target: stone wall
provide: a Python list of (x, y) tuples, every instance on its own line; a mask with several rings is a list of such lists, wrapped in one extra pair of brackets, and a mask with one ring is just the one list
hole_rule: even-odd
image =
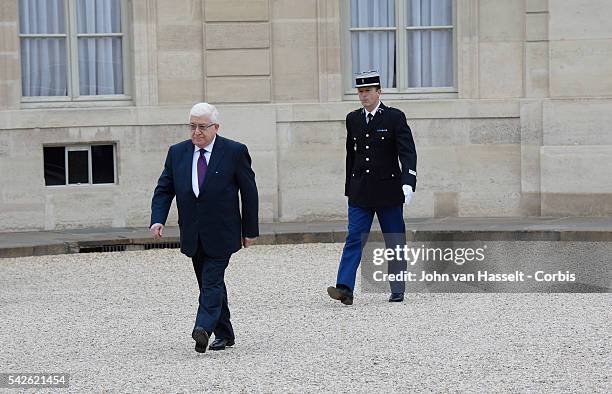
[[(218, 104), (222, 117), (221, 133), (249, 145), (261, 195), (261, 221), (324, 220), (346, 218), (346, 200), (343, 195), (345, 114), (360, 106), (346, 76), (345, 0), (130, 0), (131, 29), (127, 33), (132, 49), (129, 101), (92, 103), (25, 103), (21, 99), (17, 2), (0, 1), (0, 184), (0, 231), (106, 226), (147, 226), (150, 198), (169, 145), (189, 137), (185, 126), (190, 105), (203, 100)], [(417, 194), (405, 214), (409, 217), (603, 216), (612, 214), (612, 32), (612, 3), (605, 0), (456, 0), (456, 92), (383, 95), (385, 103), (402, 109), (408, 116), (419, 154)], [(113, 142), (117, 144), (117, 185), (44, 187), (42, 145), (52, 143), (86, 143)], [(168, 221), (175, 223), (176, 213)]]

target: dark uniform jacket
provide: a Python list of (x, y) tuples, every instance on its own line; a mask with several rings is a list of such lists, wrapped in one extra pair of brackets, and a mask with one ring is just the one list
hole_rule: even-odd
[(378, 111), (370, 122), (366, 123), (366, 113), (364, 107), (351, 112), (346, 117), (347, 140), (346, 145), (346, 171), (345, 194), (349, 199), (350, 204), (366, 208), (376, 208), (403, 204), (405, 199), (402, 189), (402, 185), (410, 185), (414, 191), (416, 187), (416, 171), (417, 155), (411, 131), (407, 123), (405, 115), (401, 110), (385, 106), (381, 101)]
[[(196, 253), (199, 239), (206, 254), (213, 257), (227, 257), (241, 248), (241, 237), (253, 238), (259, 236), (258, 221), (258, 195), (254, 173), (251, 167), (251, 160), (246, 146), (238, 142), (217, 135), (215, 140), (206, 175), (198, 197), (194, 193), (192, 187), (192, 169), (194, 146), (190, 139), (171, 146), (168, 152), (163, 171), (154, 192), (152, 203), (151, 224), (158, 223), (165, 224), (173, 200), (176, 195), (180, 233), (181, 252), (192, 258)], [(239, 193), (242, 210), (242, 216), (239, 204)]]

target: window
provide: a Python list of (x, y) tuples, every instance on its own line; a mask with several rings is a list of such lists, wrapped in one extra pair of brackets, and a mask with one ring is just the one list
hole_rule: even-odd
[(125, 28), (126, 0), (19, 0), (22, 94), (24, 101), (32, 101), (49, 100), (58, 101), (125, 98), (125, 55), (126, 51)]
[(112, 184), (116, 182), (115, 159), (115, 149), (113, 144), (106, 144), (104, 145), (78, 146), (51, 146), (43, 147), (44, 169), (45, 186), (63, 185), (96, 184)]
[(349, 0), (348, 5), (348, 33), (350, 40), (350, 62), (351, 66), (349, 86), (354, 87), (354, 75), (362, 71), (377, 70), (381, 75), (381, 85), (388, 92), (409, 92), (414, 91), (453, 92), (455, 84), (454, 11), (453, 0)]

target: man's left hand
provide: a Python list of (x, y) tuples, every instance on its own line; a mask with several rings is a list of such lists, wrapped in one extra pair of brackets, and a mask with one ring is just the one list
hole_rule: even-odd
[(410, 185), (403, 185), (402, 189), (405, 196), (405, 204), (409, 204), (412, 198), (414, 193)]
[(247, 248), (251, 246), (255, 241), (257, 237), (253, 238), (244, 237), (243, 236), (242, 241), (244, 248)]

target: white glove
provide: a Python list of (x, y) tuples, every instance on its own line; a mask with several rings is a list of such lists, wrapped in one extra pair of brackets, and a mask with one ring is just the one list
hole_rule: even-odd
[(405, 196), (405, 204), (409, 204), (413, 196), (414, 192), (412, 191), (412, 187), (409, 185), (403, 185), (402, 188), (403, 192)]

